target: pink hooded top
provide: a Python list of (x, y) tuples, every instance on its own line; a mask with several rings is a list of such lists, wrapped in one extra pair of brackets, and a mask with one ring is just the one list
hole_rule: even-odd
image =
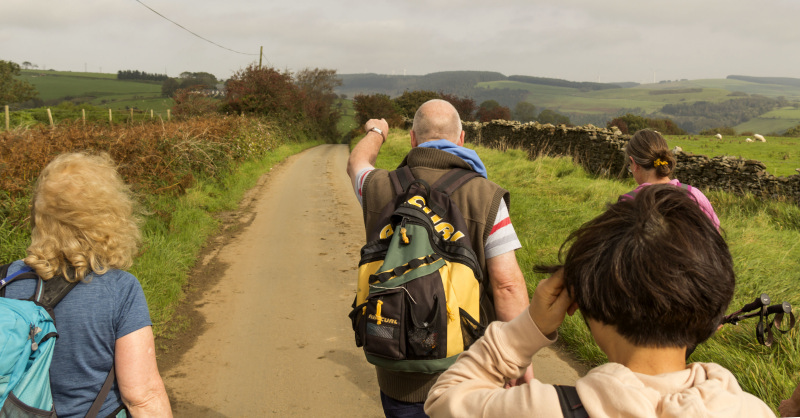
[[(695, 200), (703, 211), (712, 222), (718, 231), (720, 227), (720, 222), (712, 206), (706, 196), (698, 189), (689, 185), (686, 185), (689, 193)], [(651, 183), (642, 183), (630, 193), (638, 193), (644, 187), (651, 185)], [(677, 179), (673, 179), (668, 183), (677, 187), (681, 187), (681, 182)], [(621, 199), (625, 197), (626, 195), (622, 195)]]

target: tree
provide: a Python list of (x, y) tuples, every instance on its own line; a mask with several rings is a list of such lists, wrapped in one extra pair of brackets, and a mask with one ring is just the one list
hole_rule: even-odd
[(607, 129), (615, 125), (623, 134), (632, 134), (641, 129), (651, 129), (666, 135), (681, 135), (686, 133), (671, 120), (667, 118), (647, 118), (629, 113), (613, 119), (607, 123)]
[(522, 101), (517, 103), (514, 109), (513, 116), (514, 114), (514, 119), (520, 122), (531, 122), (536, 120), (536, 106), (526, 101)]
[(505, 106), (501, 106), (496, 100), (487, 100), (481, 103), (476, 113), (476, 118), (481, 122), (488, 122), (494, 120), (511, 120), (511, 112), (509, 108)]
[(162, 96), (167, 97), (172, 97), (179, 88), (179, 83), (176, 79), (172, 78), (168, 78), (162, 82), (161, 90)]
[(29, 61), (25, 61), (22, 63), (22, 67), (25, 69), (29, 69), (33, 67), (32, 63), (29, 62)]
[(788, 129), (784, 134), (784, 136), (789, 137), (800, 137), (800, 124), (796, 126)]
[(370, 119), (386, 119), (387, 123), (392, 127), (400, 126), (402, 119), (397, 110), (394, 103), (388, 95), (382, 94), (365, 95), (359, 94), (354, 96), (353, 105), (355, 112), (355, 118), (357, 123), (362, 126)]
[(287, 71), (282, 72), (270, 67), (259, 67), (252, 64), (245, 69), (237, 71), (226, 83), (226, 97), (223, 111), (238, 113), (245, 112), (271, 116), (278, 118), (292, 120), (302, 116), (303, 111), (302, 94), (299, 87), (293, 82), (291, 74)]
[(454, 94), (445, 93), (440, 91), (439, 94), (442, 100), (445, 100), (452, 104), (457, 110), (462, 121), (474, 121), (476, 116), (474, 116), (477, 107), (474, 100), (468, 97), (460, 97)]
[(413, 119), (417, 109), (424, 103), (433, 99), (439, 99), (440, 97), (439, 93), (433, 91), (421, 90), (410, 91), (406, 90), (403, 94), (394, 99), (394, 102), (398, 111), (401, 116), (411, 119)]
[(31, 84), (25, 81), (19, 80), (15, 80), (14, 76), (20, 76), (20, 69), (19, 65), (13, 62), (0, 60), (0, 105), (24, 102), (38, 97), (38, 93), (35, 87)]
[(537, 121), (543, 124), (549, 123), (555, 125), (565, 124), (566, 125), (571, 125), (569, 117), (560, 114), (556, 112), (549, 109), (546, 109), (541, 112), (537, 118)]
[(172, 108), (172, 112), (175, 117), (184, 118), (204, 115), (217, 112), (220, 105), (219, 100), (213, 99), (200, 92), (195, 91), (192, 89), (178, 89), (175, 93), (173, 97), (175, 103)]
[(342, 80), (336, 75), (336, 70), (315, 68), (311, 70), (307, 68), (295, 73), (295, 81), (303, 95), (303, 105), (305, 113), (320, 135), (332, 139), (338, 135), (337, 128), (341, 113), (333, 107), (338, 98), (334, 90), (338, 86), (342, 85)]
[(624, 134), (632, 134), (639, 130), (647, 128), (647, 123), (644, 117), (628, 113), (623, 116), (618, 117), (613, 119), (607, 123), (607, 128), (615, 126)]
[(197, 88), (208, 89), (214, 89), (218, 82), (215, 76), (206, 72), (182, 72), (179, 77), (181, 79), (180, 88)]

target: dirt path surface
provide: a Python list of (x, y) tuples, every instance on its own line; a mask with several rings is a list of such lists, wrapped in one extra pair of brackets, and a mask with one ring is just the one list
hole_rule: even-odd
[[(362, 351), (355, 346), (348, 316), (355, 288), (357, 262), (364, 235), (360, 209), (345, 171), (348, 148), (343, 145), (322, 145), (293, 156), (266, 175), (244, 200), (241, 210), (227, 215), (225, 232), (212, 241), (191, 277), (186, 300), (177, 316), (188, 326), (183, 334), (162, 344), (159, 364), (176, 417), (250, 417), (273, 416), (342, 417), (382, 417), (374, 370), (364, 359)], [(534, 369), (538, 379), (552, 383), (572, 383), (581, 374), (563, 360), (560, 354), (548, 349), (538, 354)]]

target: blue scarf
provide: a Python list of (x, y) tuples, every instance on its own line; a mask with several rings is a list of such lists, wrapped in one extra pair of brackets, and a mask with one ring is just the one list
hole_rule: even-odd
[(472, 168), (474, 170), (484, 178), (488, 178), (486, 168), (475, 151), (470, 149), (459, 146), (445, 139), (440, 139), (419, 144), (418, 147), (427, 148), (432, 148), (444, 151), (452, 154), (462, 159), (469, 164)]

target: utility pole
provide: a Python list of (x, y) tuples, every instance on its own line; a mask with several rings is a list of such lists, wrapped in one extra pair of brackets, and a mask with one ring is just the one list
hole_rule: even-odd
[(259, 62), (259, 68), (260, 70), (262, 66), (263, 50), (263, 46), (260, 47)]

